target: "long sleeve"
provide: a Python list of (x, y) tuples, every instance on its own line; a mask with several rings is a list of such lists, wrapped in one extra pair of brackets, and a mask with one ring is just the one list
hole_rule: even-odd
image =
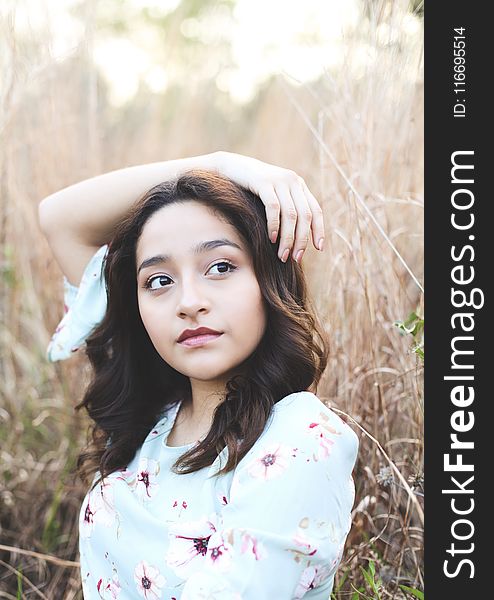
[(95, 253), (85, 268), (79, 287), (71, 285), (64, 275), (63, 281), (64, 287), (64, 308), (65, 314), (54, 332), (47, 349), (47, 359), (51, 362), (67, 359), (80, 348), (95, 326), (99, 324), (105, 315), (107, 302), (106, 289), (103, 270), (108, 246), (104, 245)]
[[(358, 438), (351, 428), (309, 391), (294, 394), (294, 401), (277, 409), (272, 423), (237, 467), (231, 485), (229, 499), (224, 498), (221, 512), (209, 515), (206, 521), (210, 536), (204, 551), (204, 560), (200, 569), (188, 577), (180, 600), (196, 600), (207, 598), (211, 600), (314, 599), (328, 599), (333, 586), (335, 573), (342, 556), (344, 544), (351, 525), (351, 511), (354, 500), (354, 487), (351, 475), (358, 451)], [(178, 566), (184, 555), (188, 538), (183, 526), (176, 531), (168, 557), (169, 564)]]

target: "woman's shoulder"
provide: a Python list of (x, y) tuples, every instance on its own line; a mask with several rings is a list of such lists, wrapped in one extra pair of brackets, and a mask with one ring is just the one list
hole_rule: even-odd
[(349, 458), (355, 460), (359, 444), (358, 437), (351, 427), (316, 395), (308, 391), (299, 391), (286, 396), (274, 405), (270, 423), (264, 434), (265, 439), (282, 439), (294, 444), (311, 446), (313, 444), (319, 445), (326, 442), (331, 445), (336, 443)]
[(296, 420), (300, 418), (310, 418), (318, 416), (341, 426), (346, 426), (348, 425), (315, 394), (309, 391), (299, 391), (290, 394), (278, 401), (273, 407), (274, 419), (282, 420), (286, 422), (288, 420)]

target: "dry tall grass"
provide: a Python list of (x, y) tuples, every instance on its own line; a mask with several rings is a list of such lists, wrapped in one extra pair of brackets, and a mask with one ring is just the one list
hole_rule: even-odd
[[(17, 40), (8, 14), (1, 20), (2, 58), (0, 175), (2, 264), (0, 362), (0, 596), (7, 598), (82, 598), (77, 563), (77, 516), (84, 489), (70, 474), (85, 437), (87, 421), (73, 412), (89, 376), (83, 355), (57, 365), (45, 362), (45, 348), (62, 312), (61, 275), (37, 224), (37, 203), (47, 194), (91, 175), (128, 165), (224, 149), (248, 154), (297, 170), (324, 206), (327, 232), (325, 253), (307, 252), (303, 261), (317, 308), (332, 337), (332, 356), (318, 395), (349, 416), (362, 441), (355, 476), (357, 493), (353, 516), (353, 527), (335, 585), (334, 599), (359, 598), (356, 588), (372, 598), (408, 598), (398, 584), (423, 589), (423, 410), (422, 363), (410, 349), (412, 336), (402, 336), (393, 323), (422, 308), (422, 293), (397, 256), (396, 251), (422, 282), (423, 154), (421, 35), (411, 36), (403, 32), (409, 16), (406, 3), (368, 2), (359, 27), (347, 41), (345, 67), (322, 77), (316, 84), (297, 86), (283, 75), (266, 84), (250, 107), (235, 108), (209, 83), (198, 89), (179, 89), (164, 97), (142, 93), (123, 111), (107, 106), (104, 87), (83, 50), (62, 63), (51, 60), (46, 50), (50, 36)], [(365, 581), (361, 568), (368, 569), (372, 560), (381, 583), (374, 588)], [(387, 235), (387, 241), (364, 209), (364, 203)]]

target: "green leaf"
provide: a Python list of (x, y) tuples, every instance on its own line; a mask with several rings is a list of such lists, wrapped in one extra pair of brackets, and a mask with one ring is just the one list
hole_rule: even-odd
[(371, 572), (366, 571), (363, 567), (360, 567), (366, 581), (371, 590), (375, 593), (378, 594), (378, 589), (374, 580), (374, 577), (375, 571), (373, 563), (372, 566), (369, 566), (369, 571)]
[(399, 330), (400, 335), (411, 335), (414, 341), (411, 347), (411, 351), (416, 354), (424, 362), (424, 319), (413, 312), (403, 321), (398, 320), (393, 323)]
[(340, 578), (336, 587), (334, 588), (333, 593), (336, 592), (340, 591), (345, 582), (348, 577), (350, 570), (350, 568), (347, 568), (346, 570)]
[(420, 317), (414, 312), (413, 312), (403, 321), (398, 320), (394, 322), (394, 325), (400, 329), (404, 334), (410, 334), (414, 337), (421, 335), (424, 329), (424, 319)]
[(17, 592), (16, 596), (17, 600), (22, 600), (22, 591), (23, 593), (22, 584), (23, 579), (22, 572), (22, 567), (19, 567), (17, 574)]
[(372, 577), (370, 573), (365, 569), (361, 566), (360, 568), (367, 583), (371, 588), (372, 589), (374, 582)]
[(375, 578), (375, 566), (374, 561), (369, 561), (369, 570), (372, 576), (373, 581)]
[(410, 587), (403, 585), (398, 586), (404, 591), (409, 593), (420, 600), (424, 600), (424, 593), (421, 591), (414, 588), (410, 588)]
[(366, 600), (372, 600), (364, 593), (365, 591), (363, 587), (361, 586), (357, 589), (352, 583), (351, 586), (355, 591), (353, 595), (351, 600), (358, 600), (362, 597)]
[(415, 352), (424, 362), (424, 351), (422, 347), (421, 346), (417, 346), (417, 347), (413, 349), (414, 354)]

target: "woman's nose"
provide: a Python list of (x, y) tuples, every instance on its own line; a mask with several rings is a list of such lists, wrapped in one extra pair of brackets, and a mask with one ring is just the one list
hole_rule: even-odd
[(200, 311), (208, 311), (210, 305), (203, 286), (202, 284), (191, 278), (190, 279), (184, 280), (180, 286), (179, 295), (177, 306), (177, 312), (178, 316), (186, 314), (189, 315), (194, 314)]

